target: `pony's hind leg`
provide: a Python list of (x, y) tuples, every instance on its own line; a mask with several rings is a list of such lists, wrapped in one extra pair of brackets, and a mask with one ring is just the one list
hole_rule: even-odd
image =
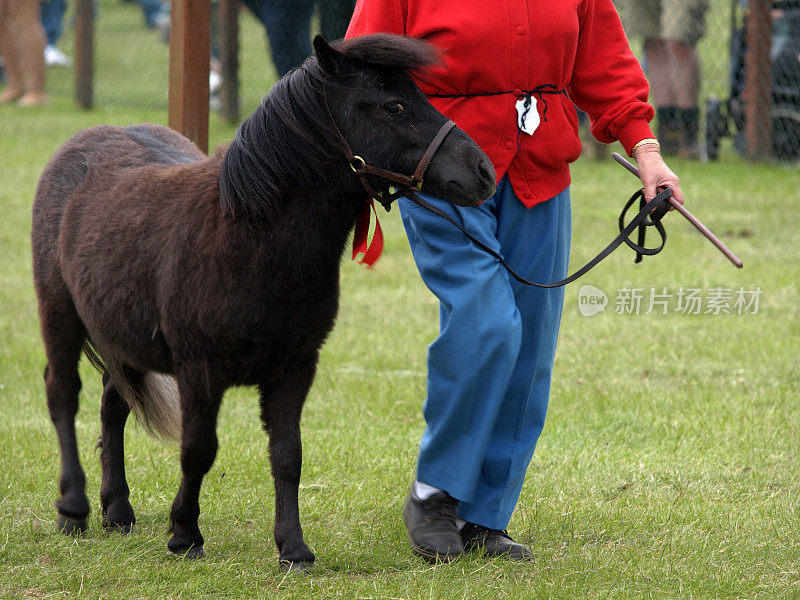
[(41, 327), (48, 363), (44, 373), (49, 413), (57, 434), (61, 453), (60, 497), (56, 504), (58, 512), (57, 526), (66, 534), (81, 534), (87, 529), (86, 519), (90, 511), (85, 489), (85, 476), (80, 464), (75, 433), (75, 418), (78, 408), (78, 397), (81, 386), (78, 370), (78, 364), (86, 334), (85, 329), (70, 300), (66, 299), (56, 305), (51, 295), (51, 302), (40, 304), (40, 315)]
[(304, 540), (299, 515), (298, 495), (302, 461), (302, 449), (300, 433), (300, 418), (303, 405), (314, 378), (316, 367), (316, 356), (311, 360), (296, 364), (286, 369), (286, 378), (276, 386), (265, 384), (259, 385), (262, 423), (269, 437), (269, 447), (272, 473), (275, 491), (275, 508), (274, 539), (279, 551), (279, 564), (282, 570), (293, 570), (304, 571), (313, 565), (315, 556)]
[(130, 409), (107, 372), (103, 376), (103, 391), (101, 407), (101, 436), (99, 444), (101, 452), (102, 482), (100, 492), (103, 517), (102, 522), (103, 528), (110, 531), (130, 532), (135, 520), (133, 509), (129, 501), (129, 488), (126, 480), (124, 458), (124, 429)]

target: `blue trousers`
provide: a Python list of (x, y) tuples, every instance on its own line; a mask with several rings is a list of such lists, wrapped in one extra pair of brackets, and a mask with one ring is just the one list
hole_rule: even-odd
[(279, 76), (283, 76), (291, 69), (299, 66), (311, 52), (310, 31), (310, 22), (314, 9), (314, 0), (243, 0), (265, 27), (272, 53), (272, 59)]
[[(497, 260), (485, 253), (448, 222), (403, 198), (399, 205), (412, 252), (423, 281), (440, 301), (440, 336), (429, 346), (427, 398), (423, 410), (427, 427), (421, 441), (417, 470), (417, 480), (444, 490), (459, 501), (460, 518), (494, 529), (505, 529), (519, 497), (525, 475), (544, 424), (563, 302), (563, 288), (546, 290), (522, 285), (511, 278)], [(537, 282), (552, 282), (566, 277), (570, 249), (571, 213), (569, 188), (547, 201), (527, 209), (515, 195), (506, 177), (499, 182), (495, 195), (477, 207), (463, 208), (426, 196), (480, 240), (501, 254), (524, 277)]]
[(169, 3), (164, 3), (160, 0), (139, 0), (139, 4), (143, 12), (147, 27), (154, 28), (158, 23), (158, 18), (161, 13), (169, 14)]
[(47, 44), (55, 46), (62, 35), (62, 26), (63, 16), (66, 10), (66, 5), (65, 0), (42, 0), (40, 7), (40, 19), (46, 34), (47, 40)]

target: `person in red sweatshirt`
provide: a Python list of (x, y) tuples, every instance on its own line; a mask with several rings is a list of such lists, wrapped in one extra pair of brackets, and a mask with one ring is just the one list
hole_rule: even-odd
[[(426, 40), (441, 51), (442, 64), (414, 77), (435, 107), (470, 135), (492, 160), (497, 176), (497, 193), (477, 207), (457, 208), (444, 200), (425, 196), (533, 281), (552, 282), (567, 276), (571, 230), (569, 163), (581, 155), (576, 106), (590, 115), (593, 135), (601, 142), (619, 141), (637, 162), (648, 201), (660, 187), (670, 187), (676, 199), (683, 202), (678, 177), (664, 164), (649, 123), (655, 113), (648, 101), (648, 83), (632, 53), (611, 0), (481, 0), (358, 0), (346, 37), (382, 32), (406, 35)], [(531, 559), (531, 551), (505, 532), (545, 420), (564, 290), (526, 287), (511, 279), (498, 262), (467, 239), (448, 222), (404, 199), (399, 206), (412, 252), (423, 281), (440, 300), (440, 336), (429, 346), (427, 393), (424, 412), (427, 427), (421, 441), (416, 478), (405, 504), (404, 518), (413, 552), (428, 560), (451, 560), (467, 549), (518, 560)]]

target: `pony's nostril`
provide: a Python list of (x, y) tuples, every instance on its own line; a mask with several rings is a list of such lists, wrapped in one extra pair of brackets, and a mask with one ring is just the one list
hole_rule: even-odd
[(482, 161), (479, 165), (479, 171), (482, 176), (487, 179), (494, 179), (495, 174), (494, 169), (490, 162), (486, 161)]

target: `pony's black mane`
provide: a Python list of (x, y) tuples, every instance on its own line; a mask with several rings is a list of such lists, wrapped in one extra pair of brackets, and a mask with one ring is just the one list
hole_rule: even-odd
[[(275, 84), (249, 118), (242, 122), (233, 141), (225, 153), (219, 183), (221, 208), (234, 216), (270, 218), (276, 208), (282, 192), (289, 187), (300, 190), (313, 190), (319, 174), (342, 153), (336, 142), (337, 133), (323, 104), (326, 100), (326, 90), (335, 86), (350, 87), (355, 77), (333, 77), (321, 67), (316, 57), (312, 56), (299, 68), (292, 71)], [(438, 60), (438, 55), (432, 47), (421, 40), (388, 34), (376, 34), (335, 42), (332, 47), (347, 58), (356, 69), (368, 65), (412, 71), (432, 65)]]
[(439, 54), (430, 44), (419, 39), (389, 34), (380, 33), (333, 42), (332, 47), (350, 59), (377, 66), (400, 68), (410, 72), (433, 65), (441, 61)]

